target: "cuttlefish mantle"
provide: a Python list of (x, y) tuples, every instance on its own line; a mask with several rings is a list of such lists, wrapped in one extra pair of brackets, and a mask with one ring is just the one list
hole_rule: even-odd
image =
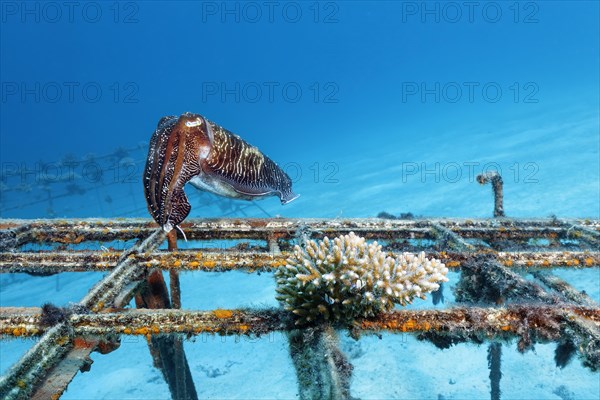
[(197, 188), (230, 198), (253, 200), (271, 196), (278, 196), (284, 205), (299, 197), (292, 190), (292, 183), (289, 177), (276, 163), (238, 136), (211, 122), (198, 114), (184, 113), (180, 117), (168, 116), (161, 119), (151, 139), (143, 179), (145, 197), (151, 215), (167, 232), (176, 227), (188, 216), (191, 206), (184, 191), (184, 185), (188, 182)]

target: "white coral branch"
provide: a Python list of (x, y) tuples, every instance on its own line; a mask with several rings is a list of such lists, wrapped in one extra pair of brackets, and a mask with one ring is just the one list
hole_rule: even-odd
[(352, 233), (331, 240), (326, 237), (320, 241), (309, 240), (303, 248), (296, 246), (292, 257), (287, 260), (287, 265), (276, 272), (278, 300), (282, 302), (285, 309), (290, 310), (299, 316), (298, 325), (317, 320), (342, 321), (350, 321), (360, 317), (368, 317), (393, 308), (395, 304), (407, 305), (416, 297), (424, 298), (426, 293), (437, 290), (440, 282), (447, 281), (447, 267), (437, 259), (428, 259), (423, 251), (418, 254), (404, 253), (393, 258), (385, 253), (377, 242), (367, 243), (365, 239)]

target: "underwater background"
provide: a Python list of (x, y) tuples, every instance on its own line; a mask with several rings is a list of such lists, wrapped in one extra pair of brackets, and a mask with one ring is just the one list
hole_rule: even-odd
[[(148, 217), (141, 181), (149, 140), (161, 116), (195, 112), (234, 132), (276, 161), (291, 176), (298, 199), (283, 207), (275, 197), (253, 203), (223, 199), (186, 187), (192, 206), (190, 217), (375, 217), (381, 212), (429, 217), (492, 217), (491, 187), (477, 184), (475, 175), (497, 169), (504, 177), (505, 211), (508, 217), (571, 217), (600, 218), (600, 5), (597, 1), (457, 2), (365, 2), (357, 1), (291, 2), (130, 1), (118, 2), (1, 2), (0, 36), (1, 109), (0, 114), (0, 218)], [(353, 395), (367, 399), (408, 398), (488, 398), (489, 382), (485, 348), (466, 343), (441, 351), (406, 334), (341, 340), (354, 365)], [(205, 338), (184, 344), (200, 398), (296, 398), (296, 379), (283, 335), (252, 341)], [(93, 370), (76, 378), (63, 397), (68, 399), (169, 398), (168, 387), (153, 364), (144, 339), (125, 338), (119, 350), (108, 355), (94, 354)], [(535, 352), (519, 354), (514, 343), (503, 357), (503, 399), (592, 399), (600, 397), (600, 377), (574, 362), (562, 370), (553, 364), (554, 345), (536, 345)], [(272, 274), (182, 273), (183, 308), (196, 309), (232, 308), (252, 305), (277, 306)], [(63, 273), (52, 277), (0, 274), (0, 306), (39, 306), (48, 300), (61, 305), (79, 299), (102, 277), (102, 273)], [(559, 275), (600, 302), (600, 277), (597, 269), (556, 271)], [(33, 343), (30, 339), (0, 342), (0, 374), (6, 371)], [(445, 307), (452, 306), (453, 294), (447, 289)], [(429, 299), (410, 307), (432, 307)], [(456, 283), (457, 274), (451, 273), (449, 287)]]

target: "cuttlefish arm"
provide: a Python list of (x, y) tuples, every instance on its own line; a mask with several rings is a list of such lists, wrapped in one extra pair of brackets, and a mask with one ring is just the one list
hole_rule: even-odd
[(292, 190), (290, 178), (271, 160), (239, 137), (196, 114), (186, 113), (179, 117), (169, 116), (161, 119), (151, 139), (144, 175), (144, 190), (150, 214), (167, 232), (178, 226), (189, 214), (191, 207), (183, 189), (185, 184), (189, 182), (196, 187), (227, 197), (251, 200), (276, 195), (284, 205), (298, 197)]
[(161, 119), (156, 130), (151, 138), (148, 156), (144, 173), (144, 190), (149, 210), (154, 219), (168, 232), (185, 219), (191, 210), (191, 206), (183, 189), (184, 184), (200, 172), (199, 161), (189, 149), (210, 145), (208, 140), (200, 135), (195, 134), (194, 130), (197, 120), (183, 115), (178, 118), (173, 116), (165, 117)]

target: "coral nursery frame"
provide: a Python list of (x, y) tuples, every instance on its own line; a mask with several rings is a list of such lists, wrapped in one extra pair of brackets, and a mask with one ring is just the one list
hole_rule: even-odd
[[(196, 398), (195, 392), (181, 343), (184, 336), (205, 333), (224, 335), (259, 335), (274, 331), (292, 331), (296, 329), (286, 312), (280, 309), (257, 309), (190, 311), (180, 309), (178, 271), (188, 270), (209, 271), (243, 270), (248, 272), (273, 271), (284, 264), (294, 244), (306, 238), (333, 237), (353, 231), (369, 240), (377, 240), (390, 252), (421, 251), (440, 259), (452, 270), (459, 270), (470, 279), (460, 279), (463, 303), (448, 309), (400, 310), (358, 322), (354, 329), (361, 334), (383, 331), (412, 333), (441, 347), (465, 341), (491, 341), (488, 357), (490, 361), (491, 398), (499, 398), (499, 370), (494, 372), (494, 357), (499, 358), (499, 341), (516, 338), (524, 350), (534, 342), (572, 342), (584, 364), (595, 371), (600, 367), (600, 307), (591, 299), (551, 273), (553, 268), (598, 268), (600, 264), (600, 221), (577, 219), (306, 219), (267, 218), (263, 219), (197, 219), (181, 224), (191, 244), (204, 242), (203, 247), (176, 251), (157, 250), (167, 237), (153, 222), (144, 219), (28, 220), (0, 220), (0, 273), (51, 274), (68, 271), (104, 271), (108, 272), (77, 305), (52, 311), (58, 316), (48, 323), (47, 308), (0, 307), (0, 334), (10, 337), (35, 336), (40, 339), (0, 380), (0, 398), (59, 398), (77, 373), (91, 369), (90, 352), (105, 353), (117, 349), (120, 335), (143, 335), (147, 337), (156, 365), (161, 369), (174, 398)], [(89, 242), (131, 241), (137, 242), (125, 251), (76, 249), (71, 245)], [(170, 301), (160, 272), (165, 270), (171, 274)], [(207, 247), (214, 240), (236, 242), (223, 248)], [(26, 251), (22, 246), (41, 244), (50, 250)], [(473, 298), (470, 289), (487, 293), (487, 297)], [(516, 270), (532, 273), (534, 280), (525, 280)], [(138, 309), (125, 308), (135, 296)], [(170, 235), (169, 250), (176, 249), (176, 240)]]

